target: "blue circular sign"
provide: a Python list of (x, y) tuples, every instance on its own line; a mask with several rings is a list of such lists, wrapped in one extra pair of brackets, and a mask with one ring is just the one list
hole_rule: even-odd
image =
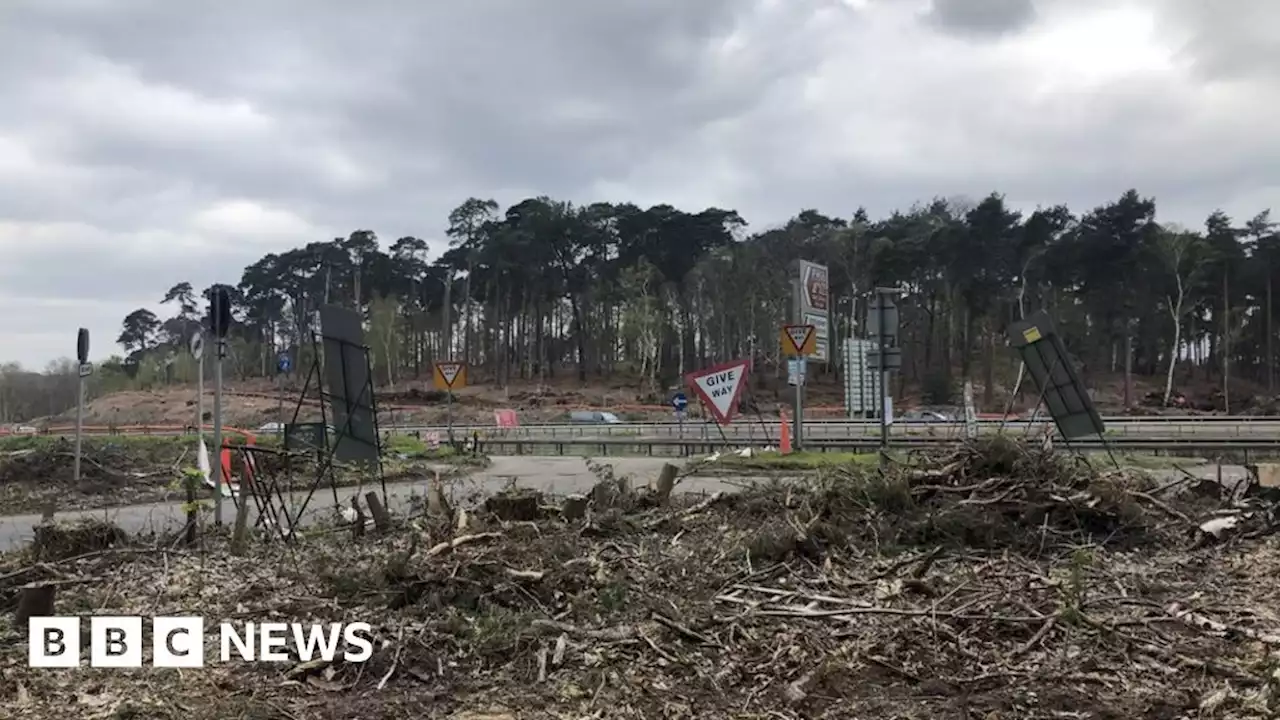
[(278, 371), (282, 373), (286, 373), (290, 371), (291, 365), (291, 359), (289, 354), (283, 352), (278, 355), (277, 364)]
[(678, 411), (682, 411), (688, 406), (688, 401), (686, 395), (682, 392), (678, 392), (673, 396), (671, 403), (674, 408)]

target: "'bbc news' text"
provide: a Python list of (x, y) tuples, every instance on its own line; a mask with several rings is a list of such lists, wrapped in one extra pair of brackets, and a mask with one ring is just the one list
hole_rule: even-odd
[(347, 662), (365, 662), (373, 655), (372, 628), (367, 622), (313, 624), (274, 622), (219, 623), (217, 633), (217, 652), (212, 654), (206, 646), (205, 620), (200, 617), (153, 617), (148, 624), (142, 616), (94, 616), (89, 618), (89, 631), (84, 634), (81, 618), (73, 616), (30, 617), (28, 629), (29, 666), (53, 668), (80, 667), (87, 648), (89, 667), (131, 668), (144, 666), (144, 649), (150, 648), (150, 664), (157, 667), (191, 668), (205, 666), (207, 658), (216, 657), (218, 661), (281, 662), (342, 659)]

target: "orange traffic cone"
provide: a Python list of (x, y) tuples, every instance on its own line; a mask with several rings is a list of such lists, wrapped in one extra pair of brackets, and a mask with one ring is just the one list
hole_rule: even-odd
[[(222, 471), (220, 481), (225, 484), (230, 485), (232, 477), (232, 461), (231, 450), (224, 448), (220, 454), (220, 462), (222, 467)], [(214, 490), (220, 493), (222, 489), (219, 487)]]
[(780, 423), (780, 447), (779, 445), (780, 454), (785, 455), (792, 453), (792, 446), (790, 425), (784, 414)]

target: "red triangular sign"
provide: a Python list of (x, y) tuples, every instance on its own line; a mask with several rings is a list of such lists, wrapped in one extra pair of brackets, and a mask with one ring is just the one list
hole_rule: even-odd
[(453, 386), (462, 368), (462, 364), (455, 362), (447, 362), (445, 363), (438, 363), (438, 367), (445, 382), (449, 387)]
[(785, 328), (788, 337), (794, 349), (795, 353), (802, 354), (804, 349), (815, 329), (813, 325), (790, 325)]
[(749, 365), (748, 360), (737, 360), (686, 374), (685, 381), (699, 397), (721, 425), (729, 424), (738, 411), (739, 400), (746, 385)]

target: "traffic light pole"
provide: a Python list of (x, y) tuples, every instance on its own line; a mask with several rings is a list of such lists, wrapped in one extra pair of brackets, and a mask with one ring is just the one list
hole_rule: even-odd
[(77, 487), (81, 478), (83, 421), (85, 397), (85, 382), (87, 371), (92, 367), (88, 365), (89, 341), (89, 331), (84, 328), (79, 328), (77, 338), (77, 377), (76, 429), (75, 433), (73, 477)]
[(214, 363), (215, 375), (215, 381), (213, 420), (214, 424), (212, 470), (215, 498), (215, 525), (221, 527), (223, 523), (223, 484), (227, 479), (223, 477), (222, 456), (223, 435), (222, 414), (223, 372), (223, 359), (226, 353), (226, 338), (219, 337), (216, 342), (216, 355)]
[(84, 393), (85, 378), (83, 372), (77, 367), (78, 379), (77, 390), (76, 423), (74, 453), (74, 480), (78, 488), (81, 477), (82, 439), (85, 391)]

